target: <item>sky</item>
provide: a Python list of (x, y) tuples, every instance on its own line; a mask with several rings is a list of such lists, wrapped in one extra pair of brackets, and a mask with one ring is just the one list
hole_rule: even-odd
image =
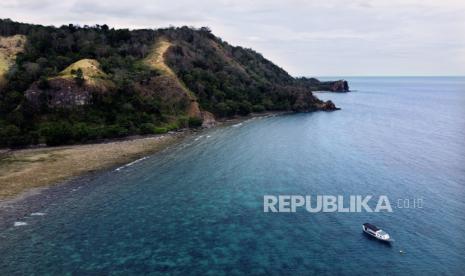
[(465, 0), (356, 0), (352, 1), (334, 0), (313, 1), (309, 0), (227, 0), (197, 1), (135, 0), (101, 1), (95, 0), (0, 0), (0, 18), (10, 18), (15, 21), (58, 26), (71, 23), (83, 25), (105, 24), (120, 28), (154, 28), (185, 25), (198, 27), (209, 26), (213, 33), (231, 44), (254, 49), (295, 76), (372, 76), (465, 75)]

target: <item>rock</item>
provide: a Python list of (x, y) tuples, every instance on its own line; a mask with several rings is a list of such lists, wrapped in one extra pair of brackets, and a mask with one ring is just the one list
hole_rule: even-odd
[(203, 120), (202, 127), (207, 128), (214, 127), (217, 123), (213, 114), (207, 111), (201, 111), (202, 119)]
[(48, 79), (46, 87), (41, 87), (39, 80), (35, 82), (25, 91), (25, 97), (33, 106), (38, 107), (46, 105), (50, 108), (71, 108), (90, 104), (93, 94), (103, 94), (115, 88), (114, 83), (109, 80), (103, 79), (86, 79), (82, 85), (79, 85), (74, 78), (60, 76)]
[(203, 115), (201, 111), (198, 103), (195, 99), (191, 98), (190, 101), (189, 107), (187, 109), (187, 113), (189, 117), (193, 117), (201, 119), (203, 119)]
[(323, 102), (320, 106), (320, 110), (325, 111), (331, 111), (340, 110), (340, 108), (336, 107), (334, 103), (330, 100), (329, 100), (325, 102)]
[(337, 80), (339, 81), (335, 81), (330, 84), (330, 91), (335, 92), (349, 92), (349, 89), (348, 82), (344, 80)]
[(349, 86), (347, 81), (345, 80), (327, 81), (319, 81), (318, 79), (314, 78), (308, 78), (302, 77), (296, 79), (298, 85), (311, 89), (313, 91), (320, 91), (341, 92), (349, 92)]
[(57, 78), (49, 80), (49, 88), (45, 89), (39, 88), (38, 82), (33, 83), (29, 89), (25, 91), (25, 98), (34, 106), (40, 107), (39, 106), (44, 103), (51, 108), (58, 108), (56, 107), (67, 108), (85, 105), (90, 102), (92, 93), (97, 92), (99, 89), (85, 84), (81, 86), (77, 85), (75, 81), (71, 79)]

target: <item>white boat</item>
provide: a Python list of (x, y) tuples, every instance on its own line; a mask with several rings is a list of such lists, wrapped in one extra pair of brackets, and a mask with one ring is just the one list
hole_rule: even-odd
[(363, 231), (368, 234), (382, 241), (384, 241), (388, 242), (392, 241), (389, 234), (375, 226), (369, 223), (364, 223), (362, 226)]

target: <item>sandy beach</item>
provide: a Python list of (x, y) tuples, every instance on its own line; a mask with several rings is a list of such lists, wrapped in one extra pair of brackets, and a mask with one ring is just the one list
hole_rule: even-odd
[(21, 195), (26, 195), (32, 191), (59, 183), (84, 174), (128, 163), (142, 157), (156, 152), (165, 148), (183, 137), (187, 136), (187, 132), (177, 132), (168, 134), (146, 137), (142, 137), (120, 141), (113, 141), (106, 143), (91, 144), (16, 150), (6, 151), (0, 154), (0, 201), (9, 200), (17, 197)]

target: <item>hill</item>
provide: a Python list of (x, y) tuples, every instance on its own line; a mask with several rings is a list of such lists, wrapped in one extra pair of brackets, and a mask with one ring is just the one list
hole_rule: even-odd
[(166, 34), (171, 41), (175, 41), (167, 52), (166, 61), (176, 74), (190, 90), (195, 92), (202, 109), (208, 110), (219, 116), (245, 115), (253, 111), (258, 112), (268, 110), (281, 110), (310, 111), (319, 109), (322, 103), (312, 95), (311, 90), (298, 84), (296, 80), (285, 71), (251, 49), (246, 49), (232, 46), (211, 34), (210, 30), (204, 27), (199, 30), (193, 30), (186, 27), (182, 27)]
[(45, 78), (35, 82), (25, 91), (24, 95), (28, 102), (37, 108), (41, 105), (45, 105), (49, 109), (64, 107), (70, 108), (82, 105), (86, 105), (90, 104), (94, 93), (105, 93), (116, 87), (110, 79), (108, 75), (101, 70), (99, 62), (93, 59), (82, 59), (65, 68), (56, 76)]
[(279, 110), (300, 111), (335, 110), (334, 103), (321, 101), (312, 94), (311, 90), (328, 87), (327, 83), (316, 83), (294, 78), (285, 71), (253, 50), (231, 45), (212, 34), (208, 28), (197, 29), (188, 27), (132, 30), (110, 28), (106, 25), (86, 26), (65, 25), (60, 27), (45, 26), (19, 23), (7, 19), (0, 21), (0, 37), (21, 37), (24, 46), (9, 55), (8, 66), (3, 66), (4, 86), (0, 90), (0, 145), (12, 147), (45, 142), (50, 145), (84, 142), (136, 134), (162, 133), (171, 130), (188, 127), (199, 127), (205, 120), (210, 124), (217, 118), (244, 115), (254, 112)]
[(83, 77), (86, 80), (103, 79), (108, 78), (107, 74), (102, 71), (100, 67), (100, 63), (94, 59), (82, 59), (70, 65), (59, 73), (59, 76), (65, 78), (73, 78), (76, 76), (76, 72), (80, 69), (82, 71)]

